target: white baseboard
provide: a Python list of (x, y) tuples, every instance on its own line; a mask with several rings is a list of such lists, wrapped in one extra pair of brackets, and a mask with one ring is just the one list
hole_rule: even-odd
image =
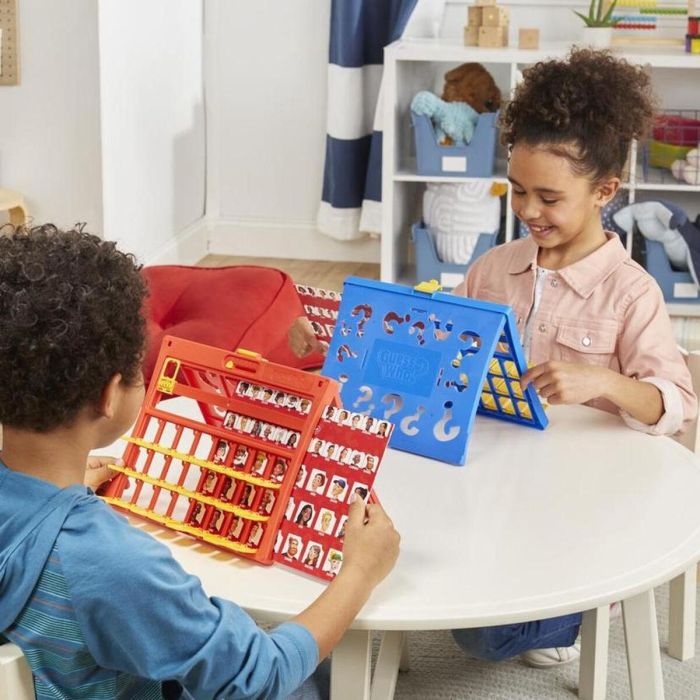
[(208, 239), (209, 231), (207, 222), (205, 218), (200, 218), (181, 231), (155, 254), (144, 263), (148, 266), (163, 265), (194, 265), (208, 254)]
[(380, 239), (368, 237), (354, 241), (337, 241), (318, 232), (313, 222), (291, 222), (221, 218), (208, 220), (209, 238), (209, 253), (214, 254), (238, 256), (268, 257), (313, 260), (380, 263)]

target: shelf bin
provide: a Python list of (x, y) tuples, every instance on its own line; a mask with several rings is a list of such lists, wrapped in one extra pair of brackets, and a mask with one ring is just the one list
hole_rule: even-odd
[(415, 139), (417, 166), (417, 174), (426, 176), (485, 177), (493, 177), (496, 151), (497, 124), (498, 112), (479, 114), (472, 141), (467, 146), (445, 146), (438, 144), (433, 125), (429, 117), (410, 112)]
[(466, 264), (445, 263), (439, 259), (433, 239), (430, 233), (423, 223), (419, 222), (412, 226), (412, 239), (415, 249), (417, 282), (436, 279), (444, 289), (452, 289), (462, 282), (465, 274), (468, 269), (479, 256), (495, 245), (497, 233), (481, 233), (478, 239), (470, 261)]
[(676, 271), (672, 269), (670, 262), (661, 243), (657, 241), (646, 240), (646, 255), (647, 271), (655, 278), (661, 289), (666, 302), (681, 303), (698, 303), (700, 299), (700, 292), (690, 273), (686, 271)]

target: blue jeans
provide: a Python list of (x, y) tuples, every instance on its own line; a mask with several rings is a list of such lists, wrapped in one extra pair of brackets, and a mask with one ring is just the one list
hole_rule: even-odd
[(453, 637), (461, 648), (471, 656), (488, 661), (501, 661), (532, 649), (559, 647), (565, 647), (573, 645), (577, 637), (582, 618), (581, 612), (569, 615), (537, 621), (508, 625), (452, 630)]

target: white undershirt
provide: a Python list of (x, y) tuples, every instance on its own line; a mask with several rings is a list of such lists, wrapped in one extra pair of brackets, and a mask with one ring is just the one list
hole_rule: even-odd
[(543, 268), (538, 266), (536, 269), (536, 280), (533, 303), (526, 322), (523, 338), (523, 345), (527, 361), (530, 361), (530, 354), (533, 328), (536, 314), (540, 304), (544, 286), (549, 275), (553, 270)]

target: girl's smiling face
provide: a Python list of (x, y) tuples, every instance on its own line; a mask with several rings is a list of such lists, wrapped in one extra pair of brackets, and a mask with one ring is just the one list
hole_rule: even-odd
[[(551, 152), (546, 146), (533, 146), (517, 143), (512, 149), (509, 167), (509, 179), (512, 185), (512, 207), (516, 216), (527, 225), (533, 238), (540, 248), (539, 264), (556, 269), (574, 263), (606, 242), (599, 212), (614, 196), (619, 186), (620, 180), (612, 177), (595, 186), (586, 175), (575, 173), (568, 158)], [(575, 156), (576, 151), (573, 145), (568, 147)]]

